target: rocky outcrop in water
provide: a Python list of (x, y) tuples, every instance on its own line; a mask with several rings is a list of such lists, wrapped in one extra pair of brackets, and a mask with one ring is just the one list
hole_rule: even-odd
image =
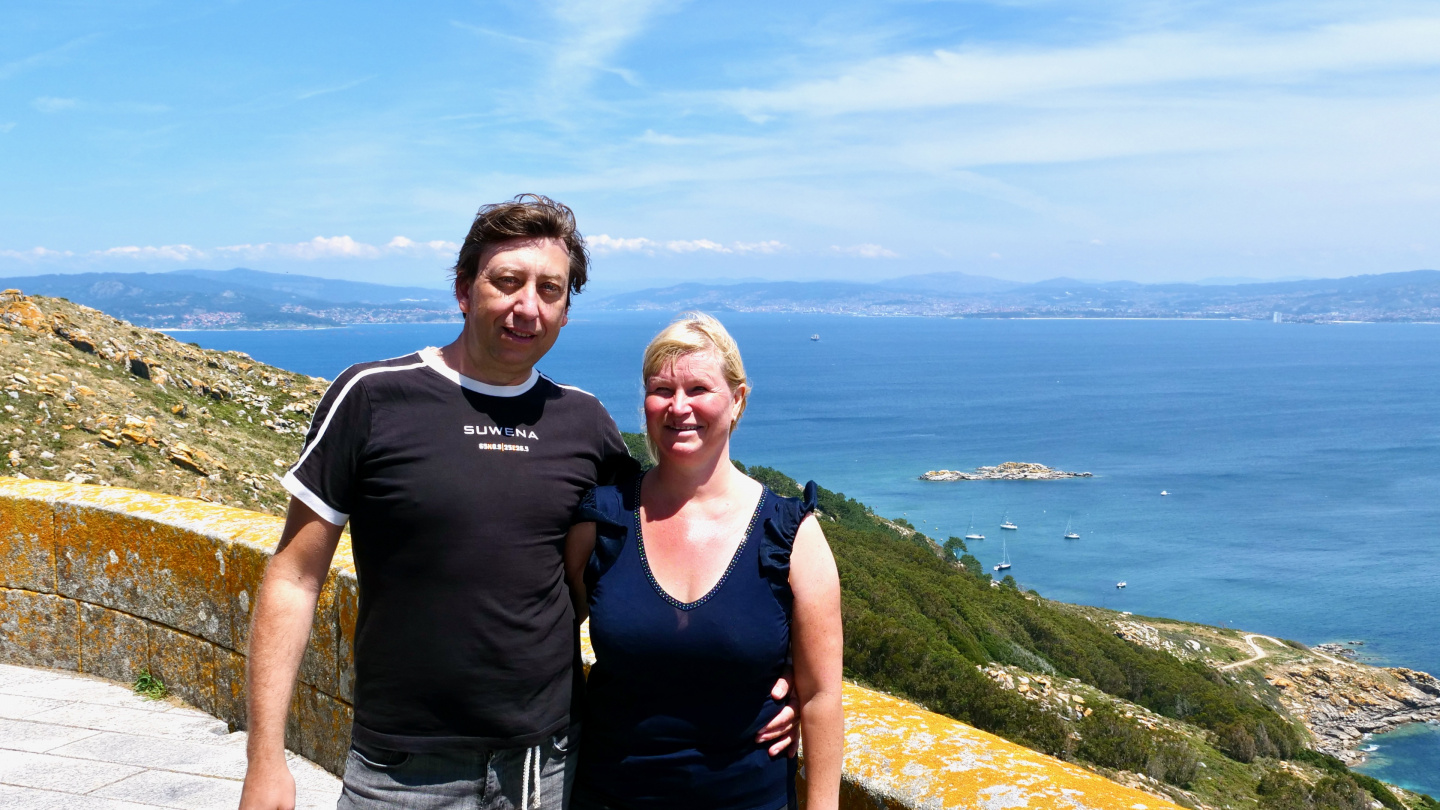
[(1071, 472), (1054, 469), (1042, 464), (1021, 462), (1006, 462), (999, 465), (978, 467), (974, 472), (968, 472), (947, 470), (929, 471), (920, 476), (920, 480), (935, 481), (986, 480), (1054, 480), (1059, 479), (1093, 477), (1091, 472)]

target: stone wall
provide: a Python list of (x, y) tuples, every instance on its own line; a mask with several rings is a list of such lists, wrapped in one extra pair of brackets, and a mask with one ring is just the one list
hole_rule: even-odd
[[(175, 695), (238, 727), (244, 727), (243, 675), (250, 611), (266, 562), (280, 534), (283, 520), (252, 512), (137, 490), (0, 478), (0, 662), (74, 670), (128, 683), (144, 668), (163, 680)], [(883, 694), (847, 684), (844, 808), (1012, 807), (1141, 810), (1176, 806)], [(339, 774), (348, 748), (353, 678), (350, 655), (357, 603), (353, 558), (343, 539), (321, 595), (287, 730), (287, 746)]]

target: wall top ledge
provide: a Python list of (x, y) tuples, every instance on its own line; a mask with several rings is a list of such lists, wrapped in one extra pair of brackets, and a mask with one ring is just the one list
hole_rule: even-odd
[[(275, 549), (285, 522), (282, 518), (243, 509), (158, 493), (124, 488), (6, 477), (0, 479), (0, 497), (43, 502), (51, 504), (94, 509), (141, 518), (194, 533), (217, 541), (248, 545), (269, 554)], [(347, 535), (337, 549), (332, 567), (353, 574), (353, 561)]]

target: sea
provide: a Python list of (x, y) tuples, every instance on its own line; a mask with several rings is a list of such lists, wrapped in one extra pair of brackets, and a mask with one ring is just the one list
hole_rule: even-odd
[[(938, 539), (979, 531), (969, 550), (988, 566), (1008, 551), (1018, 583), (1049, 598), (1236, 628), (1314, 643), (1348, 642), (1367, 663), (1440, 671), (1440, 324), (1280, 324), (1256, 321), (874, 318), (813, 314), (718, 313), (741, 347), (754, 392), (733, 441), (732, 456), (843, 492)], [(642, 430), (640, 364), (643, 348), (672, 312), (584, 312), (579, 306), (540, 369), (555, 380), (594, 392), (624, 430)], [(458, 324), (356, 326), (332, 330), (175, 332), (208, 348), (240, 350), (273, 365), (329, 379), (354, 362), (397, 356), (454, 339)], [(1440, 727), (1420, 725), (1377, 736), (1363, 772), (1440, 797)], [(1056, 481), (921, 481), (929, 469), (969, 470), (1006, 461), (1036, 462), (1094, 476)], [(1062, 539), (1068, 526), (1080, 540)], [(1001, 531), (1005, 518), (1020, 528)]]

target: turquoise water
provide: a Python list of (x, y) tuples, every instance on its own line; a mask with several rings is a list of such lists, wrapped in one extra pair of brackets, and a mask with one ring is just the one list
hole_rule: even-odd
[[(734, 456), (838, 489), (891, 516), (904, 516), (932, 536), (964, 535), (970, 522), (989, 538), (970, 548), (987, 565), (1000, 559), (1000, 521), (1006, 515), (1021, 528), (1006, 535), (1017, 581), (1051, 598), (1247, 629), (1306, 642), (1362, 640), (1367, 661), (1440, 672), (1440, 637), (1433, 620), (1440, 577), (1440, 424), (1440, 326), (1387, 324), (1317, 326), (1215, 321), (963, 320), (724, 314), (743, 351), (755, 391), (735, 439)], [(651, 313), (577, 314), (541, 367), (554, 378), (595, 392), (625, 430), (640, 427), (639, 357), (644, 343), (669, 318)], [(265, 362), (330, 378), (350, 362), (396, 355), (453, 338), (456, 325), (407, 325), (306, 332), (207, 332), (182, 335), (210, 347), (240, 349)], [(1367, 770), (1440, 794), (1440, 733), (1422, 727)], [(966, 469), (1011, 460), (1093, 472), (1095, 478), (1045, 482), (922, 482), (916, 476), (934, 468)], [(1067, 521), (1083, 536), (1078, 542), (1061, 539)]]
[(1406, 788), (1434, 794), (1436, 779), (1435, 763), (1440, 761), (1440, 730), (1433, 724), (1412, 724), (1374, 737), (1369, 742), (1377, 749), (1370, 753), (1368, 762), (1355, 769)]

